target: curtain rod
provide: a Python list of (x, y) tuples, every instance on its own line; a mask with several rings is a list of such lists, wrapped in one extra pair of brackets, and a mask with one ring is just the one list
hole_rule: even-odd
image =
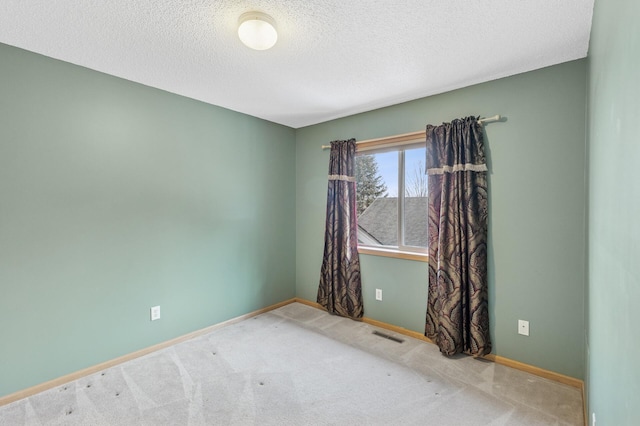
[[(424, 139), (426, 136), (426, 130), (415, 132), (381, 138), (365, 140), (357, 142), (356, 141), (356, 145), (363, 144), (369, 144), (373, 143), (380, 144), (386, 144), (390, 143), (397, 142), (409, 141), (421, 138)], [(493, 122), (500, 121), (501, 117), (500, 115), (494, 115), (496, 116), (486, 117), (478, 120), (481, 124)], [(330, 145), (322, 145), (323, 150), (332, 148)]]

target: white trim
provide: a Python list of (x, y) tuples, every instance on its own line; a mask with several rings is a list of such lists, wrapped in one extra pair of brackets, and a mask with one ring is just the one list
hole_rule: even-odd
[(452, 173), (460, 171), (474, 171), (479, 172), (488, 171), (486, 164), (472, 164), (468, 163), (466, 164), (457, 164), (453, 166), (444, 166), (440, 168), (431, 168), (427, 170), (427, 175), (438, 175), (446, 173)]
[(368, 233), (365, 229), (358, 225), (357, 234), (358, 246), (381, 246), (380, 242)]
[(356, 156), (373, 155), (388, 152), (396, 152), (398, 161), (397, 170), (398, 171), (397, 182), (398, 188), (396, 217), (397, 219), (397, 239), (394, 245), (382, 245), (377, 241), (373, 242), (365, 237), (361, 233), (362, 227), (358, 225), (359, 248), (377, 250), (382, 249), (382, 252), (423, 256), (427, 257), (428, 247), (410, 246), (404, 244), (405, 236), (405, 209), (404, 209), (406, 182), (405, 183), (406, 169), (405, 153), (409, 150), (416, 149), (427, 150), (423, 141), (417, 145), (411, 141), (399, 142), (392, 147), (387, 146), (371, 148), (369, 152), (363, 153), (358, 150)]
[(329, 175), (328, 178), (330, 180), (335, 180), (351, 182), (356, 182), (356, 181), (355, 177), (344, 175)]

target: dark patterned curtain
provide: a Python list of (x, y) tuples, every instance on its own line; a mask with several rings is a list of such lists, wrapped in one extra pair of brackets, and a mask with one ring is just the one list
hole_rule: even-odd
[(346, 141), (335, 141), (331, 142), (324, 251), (317, 302), (333, 314), (356, 319), (363, 317), (363, 308), (359, 259), (357, 246), (355, 159), (356, 144), (354, 139)]
[(429, 265), (428, 300), (425, 335), (434, 341), (445, 355), (464, 353), (479, 356), (489, 353), (491, 349), (489, 330), (487, 284), (487, 170), (485, 159), (482, 127), (475, 117), (468, 117), (435, 127), (428, 124), (426, 131), (426, 159), (428, 179), (429, 207), (428, 216)]

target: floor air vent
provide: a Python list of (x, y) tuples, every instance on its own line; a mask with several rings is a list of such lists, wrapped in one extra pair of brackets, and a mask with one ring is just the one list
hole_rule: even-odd
[(398, 343), (402, 343), (405, 341), (404, 340), (387, 334), (377, 331), (373, 331), (373, 334), (380, 337), (385, 338)]

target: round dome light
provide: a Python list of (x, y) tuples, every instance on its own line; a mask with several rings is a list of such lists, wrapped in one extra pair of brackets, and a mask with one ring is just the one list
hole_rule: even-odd
[(256, 50), (265, 50), (270, 48), (276, 43), (278, 35), (275, 26), (275, 21), (269, 15), (259, 12), (247, 12), (240, 16), (239, 21), (238, 34), (241, 41), (247, 46)]

